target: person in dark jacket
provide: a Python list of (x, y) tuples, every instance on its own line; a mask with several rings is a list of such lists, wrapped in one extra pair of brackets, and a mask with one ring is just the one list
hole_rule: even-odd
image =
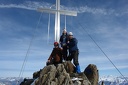
[(73, 37), (73, 33), (71, 32), (69, 32), (69, 40), (67, 44), (67, 45), (69, 49), (69, 55), (68, 60), (70, 60), (70, 62), (73, 58), (73, 62), (76, 67), (76, 71), (77, 73), (81, 73), (79, 64), (78, 60), (79, 50), (77, 46), (78, 41), (77, 40), (77, 39)]
[(54, 47), (52, 52), (49, 58), (48, 57), (47, 65), (54, 64), (55, 65), (61, 63), (62, 63), (62, 51), (60, 47), (59, 48), (59, 43), (58, 42), (54, 42)]
[(60, 38), (60, 43), (63, 50), (62, 51), (64, 61), (65, 60), (67, 60), (67, 53), (68, 55), (67, 48), (68, 36), (66, 29), (64, 29), (62, 34)]

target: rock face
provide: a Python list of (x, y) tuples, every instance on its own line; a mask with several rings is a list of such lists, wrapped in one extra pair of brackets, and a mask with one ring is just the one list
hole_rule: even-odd
[[(55, 65), (57, 66), (53, 65), (50, 65), (46, 66), (42, 69), (39, 70), (41, 71), (38, 71), (33, 74), (33, 78), (34, 82), (32, 84), (28, 84), (27, 82), (21, 85), (99, 85), (97, 84), (98, 80), (98, 74), (94, 76), (93, 74), (88, 74), (87, 72), (89, 71), (86, 69), (89, 69), (90, 65), (85, 69), (85, 71), (79, 74), (78, 75), (75, 71), (75, 66), (69, 61), (65, 61), (67, 62), (63, 62), (62, 64)], [(93, 71), (93, 73), (96, 73), (97, 71), (97, 68), (93, 70), (96, 70), (96, 71)], [(96, 66), (94, 65), (90, 64), (92, 65), (90, 66)]]
[(35, 80), (33, 79), (23, 79), (25, 80), (21, 82), (20, 85), (31, 85), (31, 83)]
[(85, 70), (84, 69), (84, 73), (87, 77), (91, 83), (91, 85), (98, 85), (99, 75), (96, 65), (92, 64), (89, 64)]
[(63, 64), (65, 69), (67, 72), (68, 73), (75, 73), (76, 71), (75, 72), (75, 67), (70, 61), (67, 61), (62, 63)]
[(62, 64), (58, 64), (57, 66), (51, 65), (44, 67), (45, 68), (40, 71), (40, 75), (38, 79), (35, 81), (35, 85), (72, 85), (73, 84), (71, 79), (70, 78), (69, 74), (68, 74), (64, 68), (64, 65)]

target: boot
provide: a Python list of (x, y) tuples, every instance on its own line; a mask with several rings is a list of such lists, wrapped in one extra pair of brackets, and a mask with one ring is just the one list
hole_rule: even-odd
[(80, 68), (80, 66), (78, 65), (76, 65), (76, 71), (77, 73), (81, 73)]

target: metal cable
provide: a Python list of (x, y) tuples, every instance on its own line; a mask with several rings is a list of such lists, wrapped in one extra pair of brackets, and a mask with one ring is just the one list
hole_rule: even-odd
[(49, 44), (49, 39), (50, 35), (49, 30), (50, 32), (50, 12), (49, 14), (48, 25), (48, 35), (47, 44)]
[[(125, 77), (121, 72), (111, 60), (103, 50), (96, 42), (93, 38), (83, 26), (78, 22), (78, 23), (84, 31), (84, 32), (88, 33), (87, 34), (94, 43), (100, 50), (111, 63), (121, 75), (124, 79), (128, 82), (128, 81)], [(78, 21), (78, 20), (77, 19), (77, 21)]]
[[(34, 31), (34, 33), (29, 45), (28, 49), (23, 62), (19, 75), (19, 78), (23, 76), (23, 72), (24, 72), (27, 61), (30, 50), (31, 46), (36, 34), (37, 29), (41, 19), (42, 15), (42, 13), (41, 13), (36, 27)], [(19, 82), (18, 81), (16, 85), (18, 85)]]

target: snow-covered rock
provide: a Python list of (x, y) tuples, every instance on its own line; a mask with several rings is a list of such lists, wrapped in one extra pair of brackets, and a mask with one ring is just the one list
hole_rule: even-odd
[(128, 81), (127, 83), (128, 79), (128, 77), (123, 78), (125, 77), (120, 77), (109, 75), (111, 76), (106, 76), (100, 77), (99, 82), (100, 85), (101, 85), (101, 82), (104, 82), (105, 85), (128, 85)]

